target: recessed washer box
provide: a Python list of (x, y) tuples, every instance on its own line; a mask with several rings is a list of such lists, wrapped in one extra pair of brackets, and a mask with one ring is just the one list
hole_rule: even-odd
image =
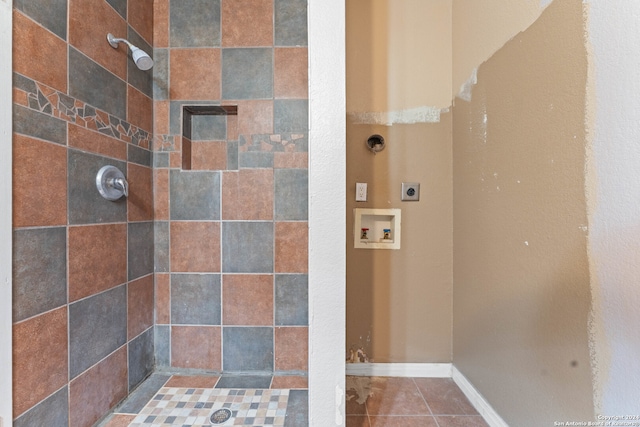
[(401, 245), (401, 209), (376, 209), (356, 208), (354, 211), (354, 248), (371, 249), (400, 249)]

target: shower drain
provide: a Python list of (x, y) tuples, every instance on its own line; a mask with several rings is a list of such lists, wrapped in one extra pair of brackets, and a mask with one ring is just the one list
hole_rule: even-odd
[(214, 424), (222, 424), (229, 420), (232, 416), (232, 412), (228, 409), (224, 408), (217, 410), (213, 412), (210, 418), (210, 421)]

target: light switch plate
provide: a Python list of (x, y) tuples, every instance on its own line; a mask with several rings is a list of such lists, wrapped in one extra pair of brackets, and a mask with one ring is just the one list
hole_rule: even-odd
[(401, 201), (419, 201), (420, 195), (420, 183), (414, 183), (408, 182), (408, 183), (402, 182), (402, 190)]

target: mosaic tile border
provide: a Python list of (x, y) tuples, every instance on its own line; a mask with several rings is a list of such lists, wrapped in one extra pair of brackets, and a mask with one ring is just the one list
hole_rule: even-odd
[[(238, 152), (308, 152), (308, 134), (302, 133), (283, 133), (281, 134), (264, 134), (240, 135), (238, 142)], [(173, 152), (181, 150), (181, 136), (175, 135), (164, 134), (155, 136), (153, 150), (159, 152)]]
[[(280, 427), (284, 425), (289, 397), (289, 389), (234, 389), (163, 387), (136, 417), (129, 426), (134, 427), (165, 427), (179, 425), (185, 427), (207, 427), (239, 425), (251, 426)], [(232, 417), (222, 424), (213, 424), (209, 421), (212, 412), (225, 407), (231, 411)]]
[(14, 103), (53, 117), (93, 130), (143, 148), (150, 149), (151, 145), (151, 134), (144, 130), (106, 112), (98, 109), (86, 103), (38, 82), (21, 75), (21, 80), (31, 87), (35, 88), (35, 92), (31, 92), (23, 88), (14, 86)]

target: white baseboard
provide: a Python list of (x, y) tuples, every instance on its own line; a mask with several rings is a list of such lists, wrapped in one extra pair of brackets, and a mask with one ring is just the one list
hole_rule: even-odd
[(380, 376), (403, 377), (419, 377), (450, 378), (452, 375), (452, 363), (346, 363), (346, 374), (356, 376)]
[(508, 425), (498, 414), (484, 398), (466, 378), (454, 365), (452, 368), (452, 378), (474, 407), (484, 418), (490, 427), (509, 427)]
[(433, 378), (452, 378), (480, 415), (482, 415), (490, 427), (509, 427), (508, 425), (458, 369), (452, 363), (347, 363), (345, 367), (347, 375), (360, 376), (418, 377)]

